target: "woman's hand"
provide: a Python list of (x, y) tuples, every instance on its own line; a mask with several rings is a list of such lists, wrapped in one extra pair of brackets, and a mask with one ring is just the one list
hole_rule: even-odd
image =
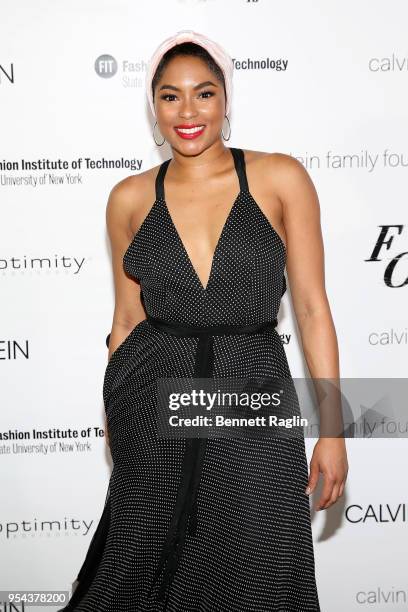
[(339, 497), (343, 494), (348, 471), (348, 463), (345, 442), (344, 438), (320, 438), (315, 446), (310, 463), (310, 472), (308, 486), (305, 491), (308, 495), (313, 492), (318, 482), (319, 472), (322, 472), (324, 479), (323, 491), (320, 499), (315, 509), (317, 510), (326, 509), (335, 503)]

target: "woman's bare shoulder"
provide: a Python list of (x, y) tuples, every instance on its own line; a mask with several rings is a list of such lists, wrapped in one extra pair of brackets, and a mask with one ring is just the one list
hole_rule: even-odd
[(134, 175), (128, 176), (121, 180), (113, 186), (109, 194), (106, 210), (107, 220), (127, 227), (130, 234), (135, 233), (155, 200), (155, 180), (161, 164)]
[(137, 174), (131, 175), (122, 179), (112, 187), (110, 194), (113, 194), (115, 202), (123, 202), (124, 205), (133, 203), (134, 205), (141, 201), (143, 201), (149, 193), (155, 191), (155, 181), (160, 165), (160, 164)]
[(302, 162), (293, 156), (280, 152), (270, 152), (246, 150), (245, 155), (247, 166), (253, 171), (253, 175), (260, 181), (270, 184), (271, 189), (276, 193), (279, 186), (283, 186), (294, 182), (300, 185), (310, 185), (312, 181), (308, 172)]
[(289, 169), (300, 165), (303, 166), (296, 158), (288, 154), (280, 152), (273, 152), (244, 149), (246, 163), (256, 163), (257, 165), (272, 166), (278, 167), (282, 169), (289, 168)]

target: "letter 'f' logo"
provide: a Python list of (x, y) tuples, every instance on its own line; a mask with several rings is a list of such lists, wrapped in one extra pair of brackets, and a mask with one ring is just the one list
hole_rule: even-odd
[[(390, 228), (395, 228), (398, 230), (398, 234), (401, 234), (404, 226), (402, 225), (380, 225), (381, 230), (370, 258), (363, 261), (371, 261), (378, 262), (382, 260), (377, 257), (384, 248), (384, 247), (389, 250), (394, 240), (394, 236), (387, 237)], [(387, 286), (391, 288), (399, 288), (408, 284), (408, 277), (405, 278), (400, 284), (396, 285), (392, 283), (392, 276), (397, 264), (404, 255), (408, 255), (408, 252), (402, 252), (391, 259), (386, 268), (384, 274), (384, 281)]]

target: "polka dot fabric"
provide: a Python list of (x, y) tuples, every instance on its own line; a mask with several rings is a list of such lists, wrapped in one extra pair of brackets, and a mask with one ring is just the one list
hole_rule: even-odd
[[(186, 538), (179, 564), (164, 601), (159, 601), (154, 576), (172, 515), (181, 476), (185, 439), (164, 439), (156, 436), (156, 380), (165, 377), (193, 377), (197, 338), (170, 335), (154, 328), (147, 319), (140, 322), (112, 355), (105, 370), (103, 394), (110, 439), (113, 467), (103, 513), (78, 576), (78, 585), (63, 612), (320, 612), (316, 582), (309, 499), (304, 493), (309, 475), (303, 436), (263, 438), (208, 438), (197, 501), (197, 533)], [(276, 318), (285, 286), (286, 249), (284, 244), (251, 195), (248, 187), (243, 150), (231, 148), (240, 188), (217, 245), (207, 287), (203, 288), (173, 223), (165, 201), (164, 178), (170, 159), (161, 164), (156, 180), (156, 200), (123, 257), (126, 271), (140, 280), (147, 315), (188, 325), (251, 324)], [(286, 355), (276, 328), (250, 335), (214, 336), (213, 374), (217, 377), (292, 377)]]

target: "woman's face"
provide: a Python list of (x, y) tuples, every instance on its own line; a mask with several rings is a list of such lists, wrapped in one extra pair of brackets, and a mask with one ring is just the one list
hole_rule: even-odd
[[(188, 56), (177, 56), (168, 63), (154, 92), (154, 100), (157, 122), (161, 133), (168, 143), (176, 149), (191, 154), (198, 153), (221, 137), (222, 124), (225, 117), (225, 95), (223, 85), (214, 74), (200, 58)], [(197, 127), (197, 133), (182, 133), (182, 128)]]

